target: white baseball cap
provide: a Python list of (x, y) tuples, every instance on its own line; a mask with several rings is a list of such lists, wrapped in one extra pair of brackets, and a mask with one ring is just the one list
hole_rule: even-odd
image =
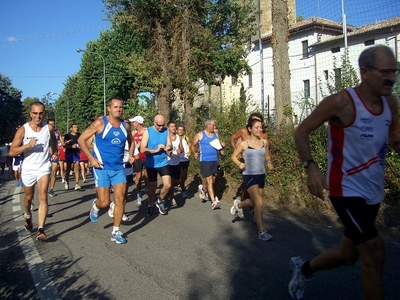
[(138, 122), (139, 124), (143, 124), (144, 122), (144, 118), (141, 116), (135, 116), (135, 117), (128, 120), (131, 122)]

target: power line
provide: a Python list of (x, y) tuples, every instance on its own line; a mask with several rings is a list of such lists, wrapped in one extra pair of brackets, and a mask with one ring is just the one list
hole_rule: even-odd
[(7, 40), (0, 41), (0, 44), (13, 43), (17, 42), (21, 42), (30, 40), (34, 40), (48, 38), (60, 36), (73, 34), (83, 32), (94, 30), (102, 29), (103, 28), (107, 28), (110, 26), (98, 26), (100, 27), (95, 27), (86, 29), (82, 29), (68, 32), (52, 34), (43, 36), (39, 36), (35, 37), (24, 38), (18, 39), (10, 38)]

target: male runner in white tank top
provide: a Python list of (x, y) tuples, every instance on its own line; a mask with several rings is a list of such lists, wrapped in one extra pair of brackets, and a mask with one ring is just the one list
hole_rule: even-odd
[[(312, 279), (312, 274), (317, 271), (355, 263), (361, 257), (361, 281), (365, 299), (384, 299), (383, 276), (383, 267), (385, 259), (384, 244), (375, 227), (374, 222), (383, 197), (386, 145), (388, 141), (396, 151), (400, 153), (400, 131), (397, 102), (391, 92), (398, 73), (397, 62), (391, 49), (381, 44), (365, 49), (359, 57), (359, 65), (361, 76), (361, 84), (352, 89), (348, 89), (330, 96), (323, 100), (310, 116), (297, 127), (295, 134), (295, 140), (299, 154), (308, 175), (308, 188), (311, 194), (323, 199), (323, 189), (328, 190), (330, 199), (344, 226), (344, 234), (338, 246), (323, 252), (318, 256), (310, 260), (305, 260), (300, 257), (291, 257), (292, 278), (289, 283), (289, 294), (296, 299), (302, 298), (306, 284)], [(327, 121), (329, 126), (328, 172), (327, 181), (312, 157), (309, 140), (309, 134)]]
[[(43, 122), (45, 113), (45, 107), (43, 103), (39, 102), (35, 102), (31, 105), (30, 112), (31, 121), (27, 122), (17, 130), (10, 149), (9, 156), (15, 156), (24, 153), (24, 158), (22, 166), (21, 177), (24, 189), (24, 207), (25, 211), (24, 218), (26, 231), (31, 232), (33, 228), (31, 206), (31, 202), (33, 198), (35, 190), (35, 183), (37, 183), (39, 200), (38, 215), (38, 227), (36, 240), (46, 241), (47, 237), (44, 231), (44, 227), (48, 211), (48, 196), (47, 192), (49, 183), (50, 165), (51, 167), (50, 158), (54, 160), (57, 156), (57, 146), (53, 126), (47, 125)], [(49, 158), (49, 149), (51, 156)]]

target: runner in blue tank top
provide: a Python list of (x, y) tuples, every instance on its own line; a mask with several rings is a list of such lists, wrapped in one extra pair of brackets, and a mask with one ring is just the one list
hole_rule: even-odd
[[(81, 149), (88, 157), (93, 168), (93, 173), (95, 180), (96, 192), (98, 198), (93, 201), (89, 215), (92, 222), (97, 222), (99, 209), (108, 207), (110, 204), (110, 187), (112, 186), (114, 190), (114, 202), (115, 206), (114, 213), (114, 224), (111, 236), (111, 240), (119, 244), (126, 243), (126, 238), (121, 234), (120, 227), (125, 206), (126, 178), (123, 163), (124, 150), (126, 142), (128, 142), (129, 148), (129, 162), (132, 164), (134, 160), (133, 156), (134, 144), (130, 132), (130, 125), (125, 123), (121, 118), (123, 107), (123, 101), (119, 98), (115, 97), (108, 101), (107, 109), (109, 113), (108, 116), (101, 117), (94, 121), (81, 135), (78, 141)], [(93, 153), (89, 149), (86, 142), (94, 135), (95, 139)]]
[(154, 119), (153, 126), (149, 127), (143, 134), (143, 135), (140, 147), (140, 152), (146, 154), (145, 166), (146, 166), (149, 184), (148, 195), (148, 209), (147, 214), (151, 216), (153, 213), (153, 206), (155, 194), (157, 187), (157, 177), (158, 173), (162, 177), (163, 186), (160, 191), (159, 199), (156, 201), (156, 205), (162, 215), (167, 215), (168, 213), (165, 207), (165, 202), (164, 200), (171, 186), (171, 178), (168, 166), (168, 157), (170, 154), (172, 149), (172, 145), (168, 134), (168, 130), (165, 126), (165, 117), (162, 115), (157, 115)]
[[(225, 145), (224, 143), (220, 141), (218, 135), (214, 131), (216, 124), (216, 120), (212, 119), (208, 119), (205, 123), (205, 129), (197, 133), (194, 138), (191, 145), (191, 150), (195, 157), (200, 159), (200, 168), (203, 180), (203, 184), (198, 185), (199, 195), (202, 201), (206, 202), (206, 195), (207, 191), (211, 201), (212, 209), (220, 208), (220, 202), (215, 195), (214, 188), (214, 179), (213, 181), (214, 174), (217, 174), (218, 168), (218, 151), (222, 149)], [(196, 147), (196, 143), (199, 147), (197, 151)]]

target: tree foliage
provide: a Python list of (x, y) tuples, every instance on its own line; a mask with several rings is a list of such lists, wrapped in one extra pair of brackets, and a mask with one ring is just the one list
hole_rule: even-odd
[(0, 73), (0, 144), (11, 142), (15, 133), (17, 128), (24, 123), (25, 119), (22, 113), (23, 109), (21, 101), (22, 91), (12, 86), (11, 80), (6, 76)]
[(322, 82), (321, 78), (319, 78), (319, 86), (321, 93), (324, 98), (329, 95), (336, 93), (348, 88), (358, 85), (360, 82), (357, 71), (352, 65), (349, 59), (348, 49), (347, 52), (342, 55), (340, 61), (337, 60), (336, 57), (333, 57), (333, 71), (329, 74), (328, 79), (325, 86)]
[(142, 49), (134, 49), (128, 58), (127, 62), (130, 73), (134, 74), (135, 78), (134, 86), (138, 91), (146, 89), (157, 94), (158, 98), (159, 112), (169, 117), (171, 106), (176, 90), (180, 90), (179, 96), (183, 101), (186, 115), (190, 115), (192, 102), (197, 93), (196, 81), (200, 78), (207, 83), (213, 83), (214, 74), (219, 74), (223, 77), (230, 75), (238, 76), (242, 72), (251, 72), (245, 58), (248, 50), (245, 46), (248, 38), (254, 31), (254, 10), (250, 1), (206, 0), (189, 0), (185, 1), (169, 0), (133, 0), (129, 1), (113, 0), (104, 0), (111, 22), (116, 26), (121, 26), (135, 32), (137, 38), (141, 40)]

